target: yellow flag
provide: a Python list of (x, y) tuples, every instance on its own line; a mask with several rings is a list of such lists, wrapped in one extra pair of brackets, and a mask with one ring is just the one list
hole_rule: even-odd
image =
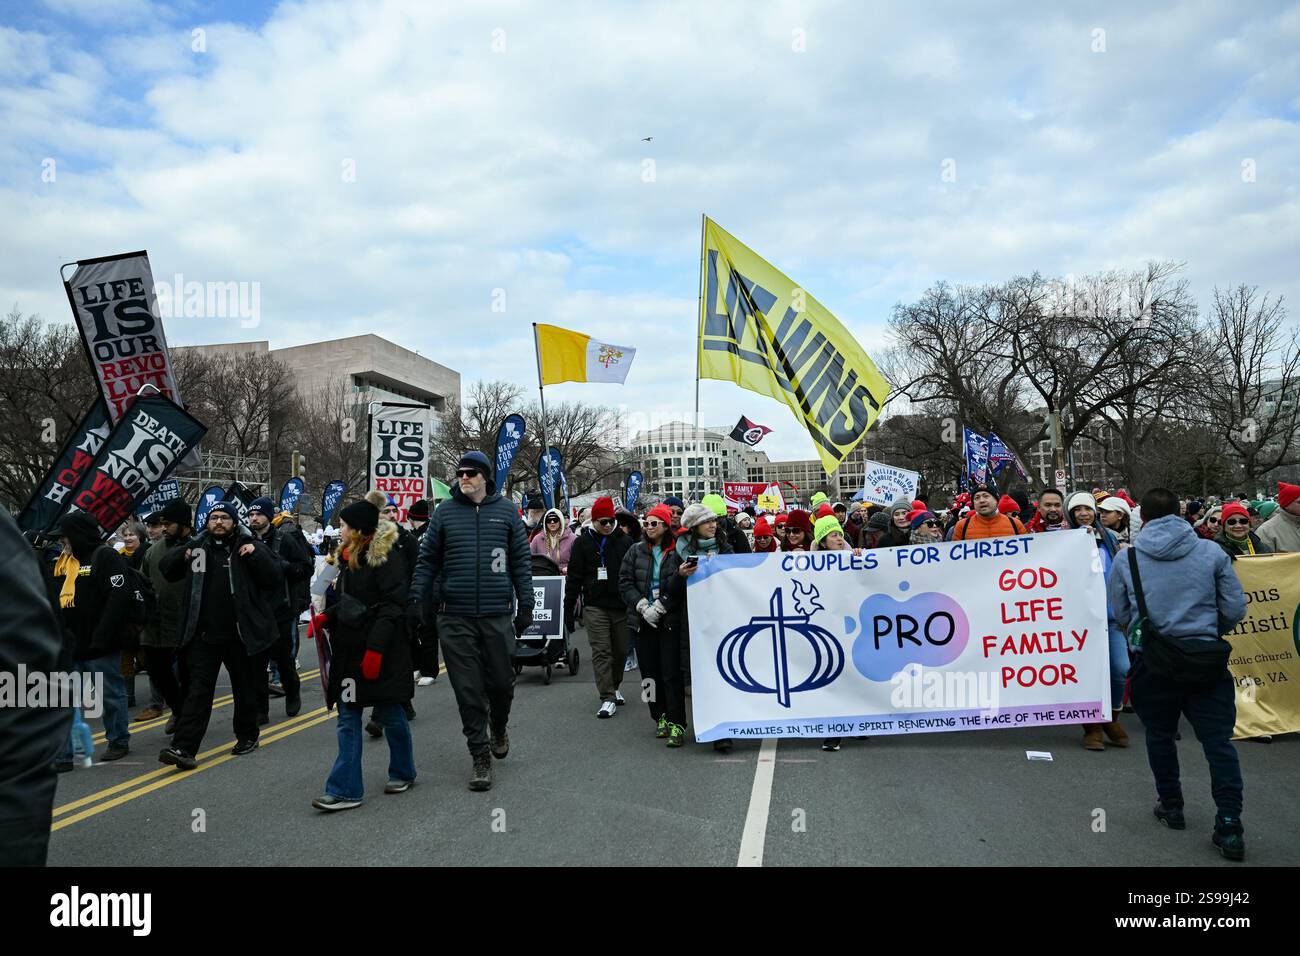
[(636, 350), (630, 347), (613, 345), (597, 341), (585, 334), (545, 324), (535, 324), (537, 346), (541, 370), (542, 384), (547, 385), (570, 381), (577, 382), (591, 382), (624, 383)]
[(889, 393), (889, 386), (856, 340), (823, 305), (737, 239), (706, 217), (699, 344), (700, 377), (734, 382), (744, 388), (783, 401), (810, 433), (827, 474), (833, 472), (873, 425)]

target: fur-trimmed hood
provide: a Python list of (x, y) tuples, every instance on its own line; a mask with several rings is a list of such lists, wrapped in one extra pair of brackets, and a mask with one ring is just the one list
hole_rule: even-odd
[(399, 530), (396, 524), (381, 518), (379, 522), (375, 533), (371, 538), (366, 547), (364, 560), (366, 565), (372, 568), (378, 568), (386, 563), (399, 538)]

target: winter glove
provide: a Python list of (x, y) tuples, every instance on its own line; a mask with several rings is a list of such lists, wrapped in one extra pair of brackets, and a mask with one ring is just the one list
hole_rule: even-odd
[(521, 636), (526, 629), (533, 624), (533, 619), (532, 608), (525, 610), (521, 609), (516, 615), (514, 621), (514, 630), (517, 637)]
[(644, 619), (649, 625), (657, 627), (659, 622), (666, 613), (667, 610), (660, 600), (656, 600), (653, 604), (649, 605), (645, 610), (642, 615)]
[(320, 613), (313, 616), (310, 621), (307, 633), (308, 637), (312, 637), (322, 635), (328, 623), (328, 615), (324, 613)]
[(373, 680), (377, 679), (380, 673), (383, 655), (379, 652), (372, 650), (367, 650), (364, 655), (361, 665), (361, 669), (363, 677), (368, 680)]
[(636, 606), (636, 613), (643, 616), (646, 609), (650, 603), (647, 599), (643, 598), (639, 600)]

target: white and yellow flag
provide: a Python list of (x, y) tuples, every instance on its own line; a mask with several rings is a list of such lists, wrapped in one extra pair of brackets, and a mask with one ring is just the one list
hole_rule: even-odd
[(636, 349), (596, 341), (585, 334), (545, 324), (535, 324), (536, 338), (542, 384), (547, 385), (570, 381), (579, 382), (624, 383)]
[(705, 223), (699, 346), (701, 378), (725, 380), (784, 402), (810, 433), (826, 472), (832, 473), (872, 426), (891, 390), (864, 350), (833, 314), (799, 286), (707, 217)]

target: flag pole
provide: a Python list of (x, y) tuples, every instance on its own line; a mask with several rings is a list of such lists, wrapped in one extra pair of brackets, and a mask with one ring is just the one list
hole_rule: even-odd
[[(699, 293), (696, 316), (697, 330), (696, 356), (697, 362), (695, 387), (694, 440), (696, 455), (701, 457), (701, 487), (707, 491), (707, 482), (705, 478), (707, 470), (703, 463), (706, 459), (699, 453), (699, 406), (702, 348), (702, 334), (703, 308), (702, 301), (705, 284), (705, 215), (701, 213), (700, 268)], [(689, 466), (687, 472), (689, 477)]]
[[(543, 379), (537, 323), (533, 324), (536, 363), (537, 367), (539, 394), (541, 413), (542, 455), (548, 463), (547, 469), (549, 473), (549, 447), (546, 428), (546, 414), (544, 398)], [(552, 496), (546, 494), (544, 487), (543, 494), (548, 509), (556, 506)]]

